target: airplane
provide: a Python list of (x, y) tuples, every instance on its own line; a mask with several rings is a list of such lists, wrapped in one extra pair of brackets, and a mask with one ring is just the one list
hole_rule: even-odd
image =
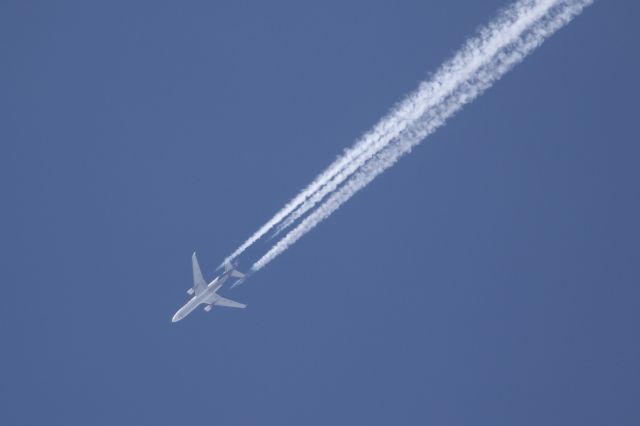
[(230, 277), (243, 279), (246, 275), (235, 269), (237, 265), (228, 260), (224, 264), (224, 272), (207, 285), (200, 269), (195, 251), (192, 256), (193, 279), (194, 283), (193, 287), (188, 289), (187, 294), (194, 296), (183, 307), (178, 310), (172, 318), (172, 322), (179, 321), (188, 315), (200, 305), (205, 304), (204, 310), (208, 312), (212, 309), (212, 305), (236, 308), (245, 308), (247, 305), (222, 297), (216, 293)]

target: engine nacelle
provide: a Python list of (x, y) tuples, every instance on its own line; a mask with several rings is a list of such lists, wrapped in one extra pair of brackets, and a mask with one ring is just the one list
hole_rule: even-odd
[(211, 311), (212, 307), (211, 305), (208, 305), (204, 307), (205, 312), (207, 312)]
[(189, 295), (193, 295), (194, 294), (194, 290), (193, 288), (189, 288), (187, 291), (187, 292)]

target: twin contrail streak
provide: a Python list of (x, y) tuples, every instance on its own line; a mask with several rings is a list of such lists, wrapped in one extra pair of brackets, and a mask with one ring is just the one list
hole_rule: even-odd
[[(556, 31), (568, 23), (594, 0), (523, 0), (514, 4), (480, 32), (478, 36), (468, 41), (460, 52), (442, 66), (429, 82), (425, 82), (351, 149), (342, 156), (260, 230), (254, 236), (264, 229), (262, 235), (280, 223), (280, 230), (296, 221), (328, 196), (326, 200), (277, 243), (253, 265), (252, 272), (259, 270), (278, 256), (323, 220), (327, 218), (344, 203), (429, 135), (440, 127), (466, 104), (480, 95)], [(253, 242), (240, 249), (235, 252), (240, 253)]]
[(483, 29), (477, 37), (470, 39), (454, 57), (442, 65), (431, 81), (423, 82), (416, 91), (408, 96), (382, 119), (351, 148), (347, 150), (311, 183), (232, 253), (226, 259), (232, 259), (238, 256), (276, 226), (280, 224), (279, 231), (290, 225), (312, 208), (327, 194), (333, 190), (349, 176), (395, 138), (430, 107), (436, 104), (469, 74), (482, 65), (483, 60), (491, 56), (505, 44), (511, 41), (510, 37), (544, 15), (558, 0), (521, 0), (505, 10), (490, 24)]
[[(358, 155), (342, 169), (331, 173), (331, 177), (323, 181), (317, 180), (311, 185), (316, 191), (293, 211), (277, 226), (276, 235), (291, 225), (310, 210), (326, 196), (332, 192), (362, 166), (385, 147), (404, 130), (411, 125), (430, 108), (438, 104), (490, 58), (519, 36), (523, 29), (542, 17), (558, 1), (552, 0), (533, 1), (529, 0), (516, 3), (507, 9), (475, 38), (470, 40), (452, 59), (443, 64), (431, 80), (422, 83), (416, 91), (408, 96), (397, 108), (380, 122), (377, 127), (356, 145)], [(387, 130), (381, 132), (379, 128)], [(331, 167), (327, 170), (335, 171)]]

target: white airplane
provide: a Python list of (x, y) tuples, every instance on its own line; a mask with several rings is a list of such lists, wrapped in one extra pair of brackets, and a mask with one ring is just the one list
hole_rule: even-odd
[(201, 304), (206, 304), (204, 309), (207, 313), (212, 309), (212, 305), (222, 306), (236, 308), (246, 308), (244, 304), (227, 299), (217, 294), (217, 292), (230, 277), (243, 279), (246, 275), (234, 268), (238, 265), (225, 260), (224, 267), (224, 272), (207, 285), (201, 272), (195, 251), (192, 256), (193, 277), (194, 283), (193, 287), (187, 290), (188, 294), (194, 297), (176, 312), (172, 319), (172, 323), (179, 321), (188, 315)]

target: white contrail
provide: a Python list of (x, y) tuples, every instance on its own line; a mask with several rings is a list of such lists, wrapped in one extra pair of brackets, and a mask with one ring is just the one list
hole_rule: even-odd
[(472, 101), (486, 90), (514, 66), (541, 44), (544, 40), (569, 22), (586, 7), (594, 2), (592, 0), (559, 0), (554, 3), (548, 13), (542, 16), (532, 25), (521, 31), (516, 41), (508, 45), (494, 56), (482, 67), (463, 82), (440, 105), (424, 114), (393, 143), (379, 153), (362, 167), (346, 184), (332, 194), (326, 201), (299, 224), (253, 265), (252, 271), (258, 271), (284, 251), (323, 220), (329, 216), (345, 202), (382, 172), (393, 165), (403, 155), (407, 153), (422, 140), (441, 126), (467, 103)]
[(415, 92), (407, 97), (394, 111), (382, 120), (387, 131), (382, 133), (375, 128), (369, 137), (358, 143), (354, 149), (358, 154), (340, 170), (336, 170), (331, 177), (324, 182), (316, 182), (316, 191), (295, 209), (278, 225), (274, 237), (309, 211), (326, 196), (332, 192), (357, 170), (379, 152), (403, 131), (428, 110), (439, 103), (504, 47), (518, 38), (523, 31), (542, 17), (559, 1), (556, 0), (528, 0), (517, 2), (504, 11), (476, 37), (469, 40), (459, 52), (442, 66), (430, 81), (423, 82)]
[(422, 83), (416, 91), (408, 96), (380, 121), (351, 148), (347, 150), (310, 184), (231, 254), (227, 260), (237, 257), (273, 228), (287, 218), (285, 225), (278, 229), (283, 229), (305, 213), (356, 170), (395, 138), (430, 107), (438, 103), (454, 89), (458, 84), (481, 66), (484, 61), (512, 41), (514, 37), (546, 13), (558, 0), (520, 0), (504, 10), (474, 38), (470, 39), (454, 57), (443, 64), (431, 80)]

